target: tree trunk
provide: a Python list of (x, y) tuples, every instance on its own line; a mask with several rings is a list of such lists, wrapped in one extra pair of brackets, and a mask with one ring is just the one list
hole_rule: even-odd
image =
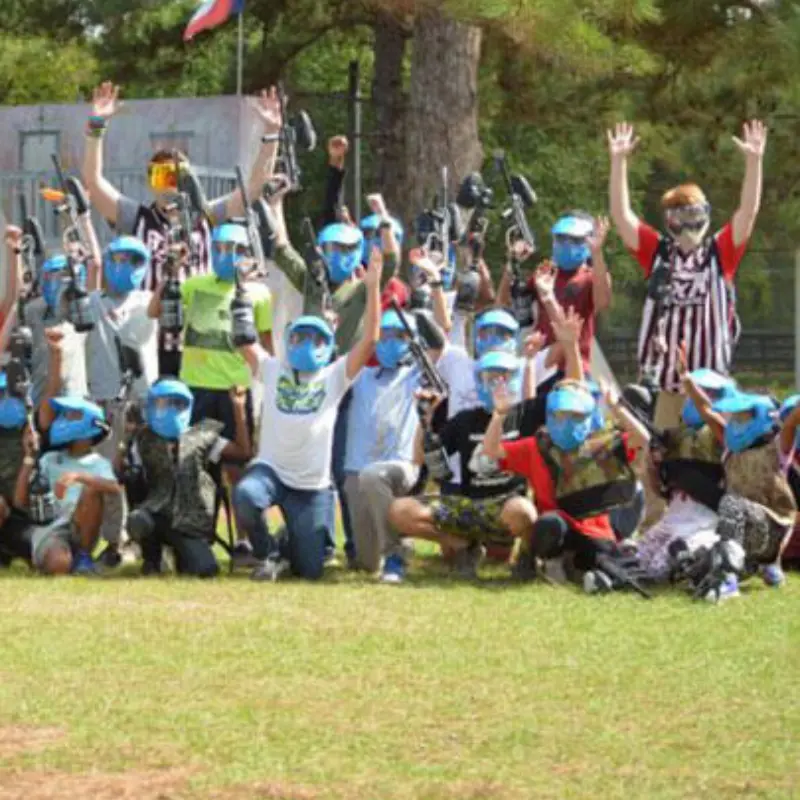
[(458, 184), (465, 175), (481, 166), (484, 154), (478, 136), (478, 71), (481, 42), (481, 29), (445, 18), (437, 11), (433, 10), (418, 15), (415, 20), (406, 155), (405, 215), (408, 219), (430, 204), (440, 182), (441, 167), (448, 167), (450, 196), (453, 200)]
[(391, 213), (402, 214), (402, 202), (405, 185), (404, 177), (406, 165), (406, 122), (408, 102), (403, 85), (403, 63), (409, 31), (398, 18), (385, 12), (378, 12), (375, 27), (375, 42), (374, 49), (375, 61), (372, 94), (376, 116), (376, 135), (371, 141), (376, 160), (375, 171), (376, 187), (364, 187), (367, 192), (381, 190)]

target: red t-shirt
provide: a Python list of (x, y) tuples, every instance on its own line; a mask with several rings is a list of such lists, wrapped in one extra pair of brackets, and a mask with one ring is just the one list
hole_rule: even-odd
[[(591, 357), (591, 348), (595, 327), (595, 315), (593, 295), (593, 270), (585, 265), (574, 271), (558, 270), (555, 281), (554, 292), (556, 299), (565, 311), (573, 307), (584, 321), (579, 338), (579, 348), (585, 371), (589, 372)], [(541, 308), (535, 329), (546, 337), (546, 343), (550, 346), (555, 340), (551, 322), (547, 313)], [(528, 284), (528, 289), (535, 293), (535, 279), (531, 278)], [(563, 368), (563, 362), (559, 365)]]
[[(393, 298), (400, 308), (405, 308), (409, 301), (410, 297), (410, 290), (406, 284), (400, 279), (394, 276), (387, 281), (381, 296), (381, 311), (384, 312), (392, 308), (391, 302)], [(367, 366), (372, 367), (378, 367), (379, 363), (376, 356), (373, 354), (368, 362)]]
[[(573, 530), (590, 538), (601, 540), (615, 540), (615, 535), (608, 514), (604, 514), (579, 520), (573, 518), (558, 507), (555, 494), (555, 486), (550, 472), (538, 448), (538, 443), (536, 437), (527, 437), (515, 441), (503, 442), (503, 446), (506, 456), (500, 460), (498, 465), (501, 470), (520, 474), (526, 478), (533, 492), (535, 504), (539, 513), (557, 512)], [(623, 434), (623, 441), (628, 452), (628, 460), (632, 462), (635, 456), (635, 450), (628, 449), (627, 434)]]
[[(714, 235), (718, 250), (721, 270), (726, 280), (731, 282), (734, 278), (747, 247), (747, 240), (738, 246), (734, 245), (732, 223), (728, 223)], [(656, 253), (664, 235), (660, 233), (646, 223), (640, 221), (638, 229), (638, 237), (639, 241), (638, 250), (630, 250), (642, 268), (646, 277), (650, 276)]]

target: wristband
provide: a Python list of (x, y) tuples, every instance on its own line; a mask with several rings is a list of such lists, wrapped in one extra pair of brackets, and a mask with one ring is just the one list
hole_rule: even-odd
[(280, 134), (266, 134), (261, 137), (261, 143), (272, 143), (280, 141)]
[(35, 466), (36, 461), (34, 460), (36, 459), (31, 456), (25, 456), (23, 459), (23, 465), (27, 467), (31, 467)]

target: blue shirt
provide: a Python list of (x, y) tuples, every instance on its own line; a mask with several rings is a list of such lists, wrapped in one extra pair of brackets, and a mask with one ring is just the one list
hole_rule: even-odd
[(414, 392), (419, 386), (419, 369), (414, 366), (403, 366), (398, 369), (390, 370), (380, 367), (368, 367), (363, 369), (353, 385), (349, 414), (344, 471), (356, 474), (373, 463), (385, 461), (411, 461), (413, 454), (413, 443), (418, 421)]

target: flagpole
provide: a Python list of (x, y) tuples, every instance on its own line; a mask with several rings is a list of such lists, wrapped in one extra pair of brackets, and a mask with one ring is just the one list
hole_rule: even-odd
[(243, 88), (243, 69), (244, 47), (244, 28), (243, 21), (244, 3), (242, 3), (238, 16), (237, 54), (236, 77), (236, 95), (241, 97)]

